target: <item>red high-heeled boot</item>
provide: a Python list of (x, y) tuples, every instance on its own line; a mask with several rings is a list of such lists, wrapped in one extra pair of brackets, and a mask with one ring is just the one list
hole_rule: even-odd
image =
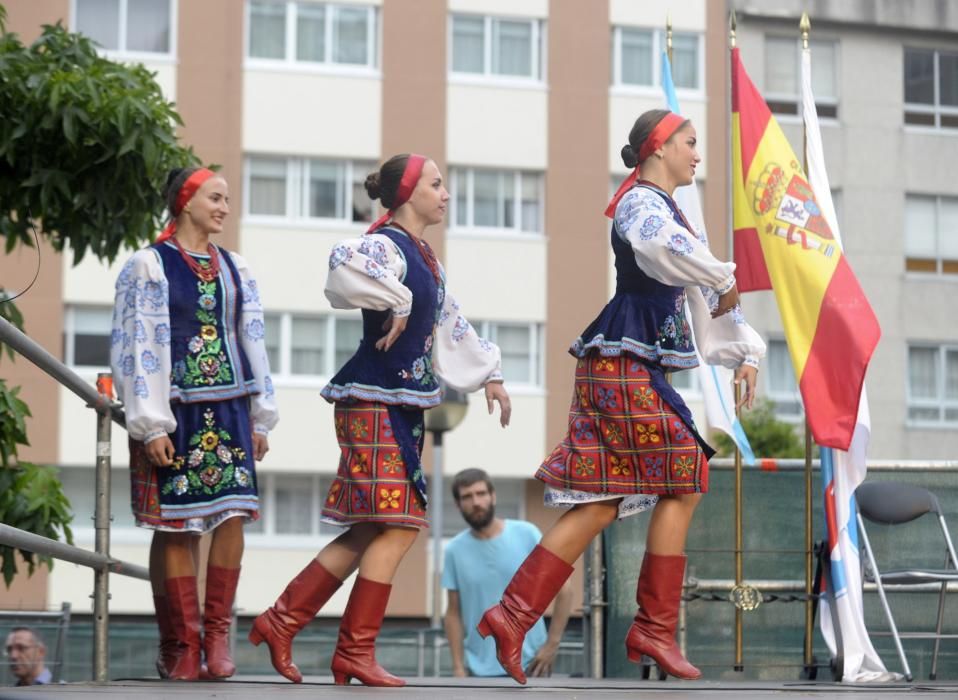
[(373, 581), (357, 576), (342, 618), (336, 649), (330, 665), (336, 685), (347, 685), (354, 676), (366, 686), (405, 686), (405, 681), (389, 673), (378, 664), (375, 658), (375, 641), (381, 627), (392, 585)]
[(255, 619), (247, 639), (256, 646), (265, 641), (270, 649), (271, 662), (278, 673), (295, 683), (302, 683), (302, 675), (292, 659), (291, 650), (292, 639), (304, 626), (314, 619), (315, 615), (340, 587), (342, 582), (328, 571), (314, 558), (289, 584), (273, 605)]
[(173, 667), (169, 669), (169, 678), (173, 680), (197, 680), (200, 672), (201, 652), (201, 628), (196, 577), (191, 575), (166, 579), (165, 584), (170, 623), (178, 645), (177, 657)]
[(525, 635), (542, 615), (573, 571), (573, 567), (544, 547), (537, 545), (520, 567), (505, 590), (500, 603), (492, 607), (485, 612), (477, 628), (483, 639), (491, 634), (496, 641), (497, 659), (509, 675), (519, 683), (525, 684), (527, 679), (522, 666), (522, 648)]
[(208, 674), (215, 679), (229, 678), (237, 671), (230, 654), (229, 635), (232, 618), (232, 611), (240, 570), (208, 565), (207, 570), (205, 603), (203, 616), (204, 622), (203, 648)]
[(671, 675), (681, 679), (693, 680), (701, 677), (701, 671), (686, 660), (675, 641), (686, 562), (685, 555), (657, 555), (646, 551), (638, 580), (636, 598), (639, 609), (626, 637), (627, 654), (630, 661), (640, 664), (643, 654), (653, 658), (661, 669)]
[(155, 662), (158, 673), (161, 679), (169, 678), (169, 672), (176, 662), (178, 647), (177, 639), (172, 626), (169, 615), (168, 603), (165, 595), (161, 596), (153, 595), (156, 620), (159, 631), (158, 655)]

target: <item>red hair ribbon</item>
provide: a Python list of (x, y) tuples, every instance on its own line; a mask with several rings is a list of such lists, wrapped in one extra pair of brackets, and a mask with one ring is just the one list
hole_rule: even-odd
[(687, 120), (674, 112), (670, 112), (658, 122), (650, 134), (643, 143), (637, 156), (639, 165), (633, 171), (620, 185), (604, 212), (608, 218), (614, 218), (616, 207), (623, 196), (635, 183), (639, 178), (641, 164), (668, 140)]
[(165, 241), (172, 237), (176, 231), (177, 227), (176, 219), (193, 197), (201, 185), (216, 174), (207, 168), (199, 168), (188, 177), (181, 187), (177, 195), (174, 209), (171, 213), (171, 220), (163, 230), (157, 239), (157, 243)]
[(410, 154), (400, 181), (393, 207), (377, 220), (368, 228), (366, 233), (370, 233), (386, 224), (394, 215), (396, 210), (409, 199), (421, 176), (427, 157), (417, 154)]

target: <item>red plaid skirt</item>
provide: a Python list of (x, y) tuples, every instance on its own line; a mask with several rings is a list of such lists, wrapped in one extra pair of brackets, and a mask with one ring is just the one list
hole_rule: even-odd
[(708, 491), (708, 461), (692, 430), (652, 387), (648, 369), (633, 357), (624, 354), (618, 357), (587, 356), (578, 360), (567, 435), (538, 469), (536, 478), (553, 487), (593, 493), (672, 495)]
[(322, 514), (324, 518), (346, 526), (359, 522), (383, 522), (418, 527), (428, 527), (426, 515), (415, 488), (406, 475), (406, 466), (390, 424), (388, 408), (385, 404), (370, 402), (355, 402), (347, 404), (337, 402), (334, 413), (336, 432), (341, 451), (341, 457), (336, 478), (333, 482), (325, 499)]

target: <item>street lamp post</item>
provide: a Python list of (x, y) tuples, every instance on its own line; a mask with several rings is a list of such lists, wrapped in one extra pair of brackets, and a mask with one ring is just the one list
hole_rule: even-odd
[(432, 532), (433, 550), (433, 586), (432, 609), (432, 628), (440, 628), (442, 621), (441, 573), (442, 567), (443, 499), (443, 435), (458, 426), (466, 415), (468, 404), (466, 395), (441, 383), (442, 403), (425, 412), (425, 427), (433, 436), (433, 467), (430, 483), (429, 507)]

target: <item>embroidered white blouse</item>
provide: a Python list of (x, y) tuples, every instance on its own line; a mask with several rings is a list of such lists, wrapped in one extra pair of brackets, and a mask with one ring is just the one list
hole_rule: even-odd
[(757, 368), (767, 349), (761, 336), (747, 324), (740, 305), (716, 318), (711, 318), (711, 311), (717, 308), (720, 296), (735, 285), (735, 263), (719, 261), (710, 251), (704, 233), (693, 224), (694, 236), (674, 220), (672, 211), (659, 195), (645, 187), (634, 187), (623, 196), (616, 209), (615, 220), (617, 234), (631, 245), (638, 266), (645, 274), (666, 285), (685, 287), (696, 345), (706, 364), (725, 366), (734, 369), (745, 363)]
[[(111, 339), (111, 368), (118, 397), (123, 401), (128, 433), (133, 439), (148, 442), (176, 431), (177, 424), (170, 407), (171, 377), (169, 286), (157, 253), (150, 247), (136, 252), (124, 266), (117, 280)], [(242, 302), (238, 326), (242, 329), (238, 340), (249, 362), (257, 392), (249, 397), (254, 432), (265, 434), (277, 424), (278, 416), (265, 343), (263, 312), (256, 282), (245, 259), (235, 253), (219, 249), (220, 253), (229, 255), (240, 275)], [(229, 274), (224, 264), (219, 275)]]
[[(412, 306), (412, 293), (403, 283), (406, 273), (405, 255), (387, 236), (373, 233), (359, 238), (342, 241), (334, 249), (324, 293), (333, 307), (339, 309), (369, 309), (379, 311), (391, 310), (398, 317), (410, 315)], [(480, 336), (460, 312), (460, 306), (446, 289), (440, 296), (442, 305), (436, 328), (432, 362), (436, 374), (452, 388), (465, 392), (476, 391), (487, 383), (502, 381), (500, 349)], [(445, 286), (446, 275), (440, 265), (441, 277)]]

